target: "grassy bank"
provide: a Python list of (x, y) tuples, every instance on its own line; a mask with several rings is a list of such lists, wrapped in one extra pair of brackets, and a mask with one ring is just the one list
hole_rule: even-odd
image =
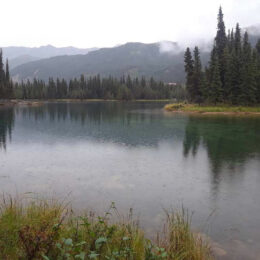
[(212, 259), (207, 241), (203, 241), (201, 237), (191, 232), (189, 216), (183, 211), (173, 214), (167, 214), (167, 219), (164, 230), (160, 236), (158, 236), (157, 241), (153, 242), (145, 237), (144, 233), (133, 219), (131, 212), (128, 217), (121, 217), (113, 204), (103, 216), (97, 216), (92, 213), (88, 213), (78, 216), (67, 206), (55, 202), (39, 201), (32, 201), (24, 206), (21, 202), (10, 199), (8, 201), (4, 200), (1, 205), (0, 218), (0, 259), (43, 259), (47, 260), (54, 259), (85, 259), (114, 260), (118, 259), (127, 260), (157, 260), (161, 259), (170, 260), (201, 260)]
[(239, 114), (248, 113), (260, 114), (260, 106), (248, 107), (250, 106), (236, 106), (220, 105), (212, 106), (202, 105), (192, 104), (176, 103), (174, 104), (168, 104), (163, 108), (168, 111), (190, 112), (199, 113), (220, 113), (224, 114), (235, 113), (241, 113)]

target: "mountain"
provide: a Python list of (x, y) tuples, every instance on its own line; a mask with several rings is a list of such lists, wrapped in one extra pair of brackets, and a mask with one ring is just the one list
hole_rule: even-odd
[(41, 58), (31, 56), (29, 55), (22, 55), (17, 57), (16, 57), (12, 59), (9, 59), (9, 65), (10, 69), (15, 68), (17, 66), (33, 61), (39, 60)]
[(70, 79), (74, 77), (78, 77), (82, 74), (87, 76), (99, 74), (102, 76), (108, 76), (110, 75), (118, 77), (128, 74), (132, 76), (144, 76), (148, 77), (152, 76), (156, 79), (165, 81), (166, 82), (178, 82), (183, 81), (184, 77), (183, 62), (183, 51), (179, 49), (176, 43), (168, 42), (162, 43), (145, 44), (143, 43), (129, 43), (111, 48), (103, 48), (84, 55), (61, 56), (30, 62), (17, 67), (12, 70), (11, 74), (15, 80), (30, 79), (36, 77), (40, 79), (47, 80), (49, 77)]
[(44, 46), (32, 48), (26, 47), (13, 47), (15, 46), (7, 47), (3, 47), (2, 50), (3, 48), (4, 59), (8, 58), (9, 60), (10, 68), (13, 68), (19, 65), (29, 62), (45, 58), (49, 58), (54, 56), (67, 55), (87, 54), (89, 52), (95, 50), (97, 50), (97, 48), (91, 48), (83, 49), (72, 47), (62, 47), (58, 48), (51, 45), (48, 45)]
[(257, 42), (260, 38), (260, 24), (257, 24), (246, 28), (247, 31), (249, 35), (249, 39), (252, 45), (255, 46)]
[[(11, 70), (12, 79), (19, 81), (28, 79), (31, 80), (35, 77), (47, 81), (49, 77), (58, 78), (64, 78), (68, 80), (75, 77), (78, 77), (82, 74), (88, 76), (100, 74), (102, 76), (112, 76), (119, 77), (123, 75), (129, 75), (133, 77), (137, 77), (144, 76), (149, 77), (153, 76), (157, 80), (161, 80), (165, 82), (184, 82), (185, 78), (183, 57), (184, 53), (183, 49), (176, 43), (167, 41), (163, 42), (149, 44), (139, 43), (129, 43), (111, 48), (104, 48), (92, 51), (84, 55), (66, 55), (37, 60), (16, 67)], [(255, 45), (256, 41), (260, 38), (260, 25), (257, 25), (245, 28), (249, 33), (251, 43)], [(207, 65), (209, 58), (209, 53), (201, 48), (201, 57), (203, 65)]]

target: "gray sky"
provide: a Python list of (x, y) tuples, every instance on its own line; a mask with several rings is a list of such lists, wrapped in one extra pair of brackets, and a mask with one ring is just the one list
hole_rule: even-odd
[(191, 41), (203, 39), (209, 39), (214, 36), (216, 27), (216, 18), (219, 5), (222, 5), (225, 16), (226, 27), (234, 26), (238, 20), (243, 28), (260, 22), (260, 0), (224, 0), (220, 1), (210, 0), (1, 0), (1, 10), (0, 19), (1, 29), (0, 46), (24, 46), (35, 47), (43, 45), (50, 44), (60, 47), (65, 46), (73, 46), (85, 48), (92, 47), (108, 47), (127, 42), (133, 42), (138, 41), (147, 43), (166, 40), (175, 41), (180, 41), (188, 45)]

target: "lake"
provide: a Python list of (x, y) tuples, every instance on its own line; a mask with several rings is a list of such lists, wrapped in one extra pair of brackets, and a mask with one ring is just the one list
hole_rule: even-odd
[(208, 235), (222, 248), (227, 252), (221, 259), (259, 259), (260, 253), (260, 117), (248, 116), (222, 116), (190, 115), (166, 112), (162, 109), (165, 103), (155, 102), (87, 102), (83, 103), (47, 103), (39, 107), (19, 106), (12, 108), (0, 108), (0, 192), (17, 196), (28, 192), (71, 201), (75, 208), (91, 209), (100, 212), (108, 208), (111, 202), (115, 202), (120, 212), (125, 212), (132, 207), (139, 218), (142, 226), (148, 233), (156, 230), (164, 217), (163, 209), (177, 209), (183, 206), (193, 213), (193, 227)]

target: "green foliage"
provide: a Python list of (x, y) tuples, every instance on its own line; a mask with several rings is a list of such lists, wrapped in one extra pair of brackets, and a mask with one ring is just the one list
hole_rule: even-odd
[(189, 48), (187, 48), (185, 53), (184, 56), (185, 67), (186, 77), (186, 83), (187, 89), (189, 92), (190, 93), (192, 92), (193, 84), (193, 78), (194, 62), (192, 56), (192, 55)]
[(9, 68), (8, 59), (6, 62), (6, 67), (4, 71), (3, 55), (2, 50), (1, 48), (0, 50), (0, 100), (3, 99), (9, 99), (13, 97), (13, 84), (11, 80), (10, 79)]
[(209, 113), (256, 113), (260, 113), (260, 106), (240, 106), (220, 105), (217, 104), (213, 106), (207, 105), (189, 104), (179, 103), (175, 103), (173, 104), (167, 104), (164, 108), (168, 111), (177, 111), (190, 112)]
[[(232, 104), (253, 105), (260, 102), (260, 68), (259, 64), (260, 56), (260, 39), (253, 49), (248, 39), (249, 37), (246, 31), (242, 39), (240, 25), (236, 24), (235, 33), (232, 29), (226, 36), (222, 10), (220, 6), (218, 17), (217, 33), (215, 39), (209, 63), (209, 69), (205, 69), (205, 73), (201, 71), (199, 66), (200, 62), (198, 53), (198, 49), (195, 48), (194, 53), (194, 67), (190, 66), (192, 59), (187, 50), (185, 54), (185, 65), (187, 90), (192, 102), (199, 103), (203, 102), (206, 103), (214, 104), (222, 102)], [(193, 73), (193, 79), (189, 76)]]
[(57, 79), (56, 81), (51, 77), (46, 85), (43, 81), (34, 79), (34, 82), (27, 81), (26, 83), (16, 84), (14, 88), (15, 92), (15, 97), (19, 99), (65, 99), (69, 98), (74, 99), (94, 99), (117, 100), (130, 100), (145, 99), (149, 100), (154, 99), (171, 99), (184, 100), (186, 97), (186, 89), (180, 85), (175, 85), (165, 84), (162, 82), (157, 82), (151, 77), (149, 81), (142, 77), (140, 81), (137, 77), (133, 79), (128, 75), (126, 79), (123, 77), (118, 80), (118, 79), (112, 77), (102, 78), (99, 75), (87, 78), (82, 75), (79, 79), (70, 80), (68, 84), (64, 79)]
[[(37, 259), (52, 260), (77, 259), (84, 260), (88, 259), (109, 260), (170, 260), (174, 259), (187, 260), (202, 260), (211, 259), (210, 252), (207, 242), (199, 239), (196, 235), (191, 232), (188, 220), (184, 215), (174, 214), (167, 214), (167, 219), (172, 221), (167, 221), (167, 231), (165, 231), (163, 240), (159, 240), (157, 245), (150, 240), (144, 237), (144, 233), (133, 219), (131, 211), (127, 220), (121, 216), (113, 203), (109, 210), (102, 216), (95, 216), (92, 212), (83, 216), (76, 216), (68, 208), (54, 202), (39, 201), (35, 200), (29, 201), (25, 207), (18, 201), (4, 199), (1, 207), (0, 216), (0, 259), (24, 259), (28, 260)], [(118, 216), (117, 222), (114, 216)], [(114, 218), (112, 222), (110, 218)], [(200, 251), (200, 259), (198, 254)]]

